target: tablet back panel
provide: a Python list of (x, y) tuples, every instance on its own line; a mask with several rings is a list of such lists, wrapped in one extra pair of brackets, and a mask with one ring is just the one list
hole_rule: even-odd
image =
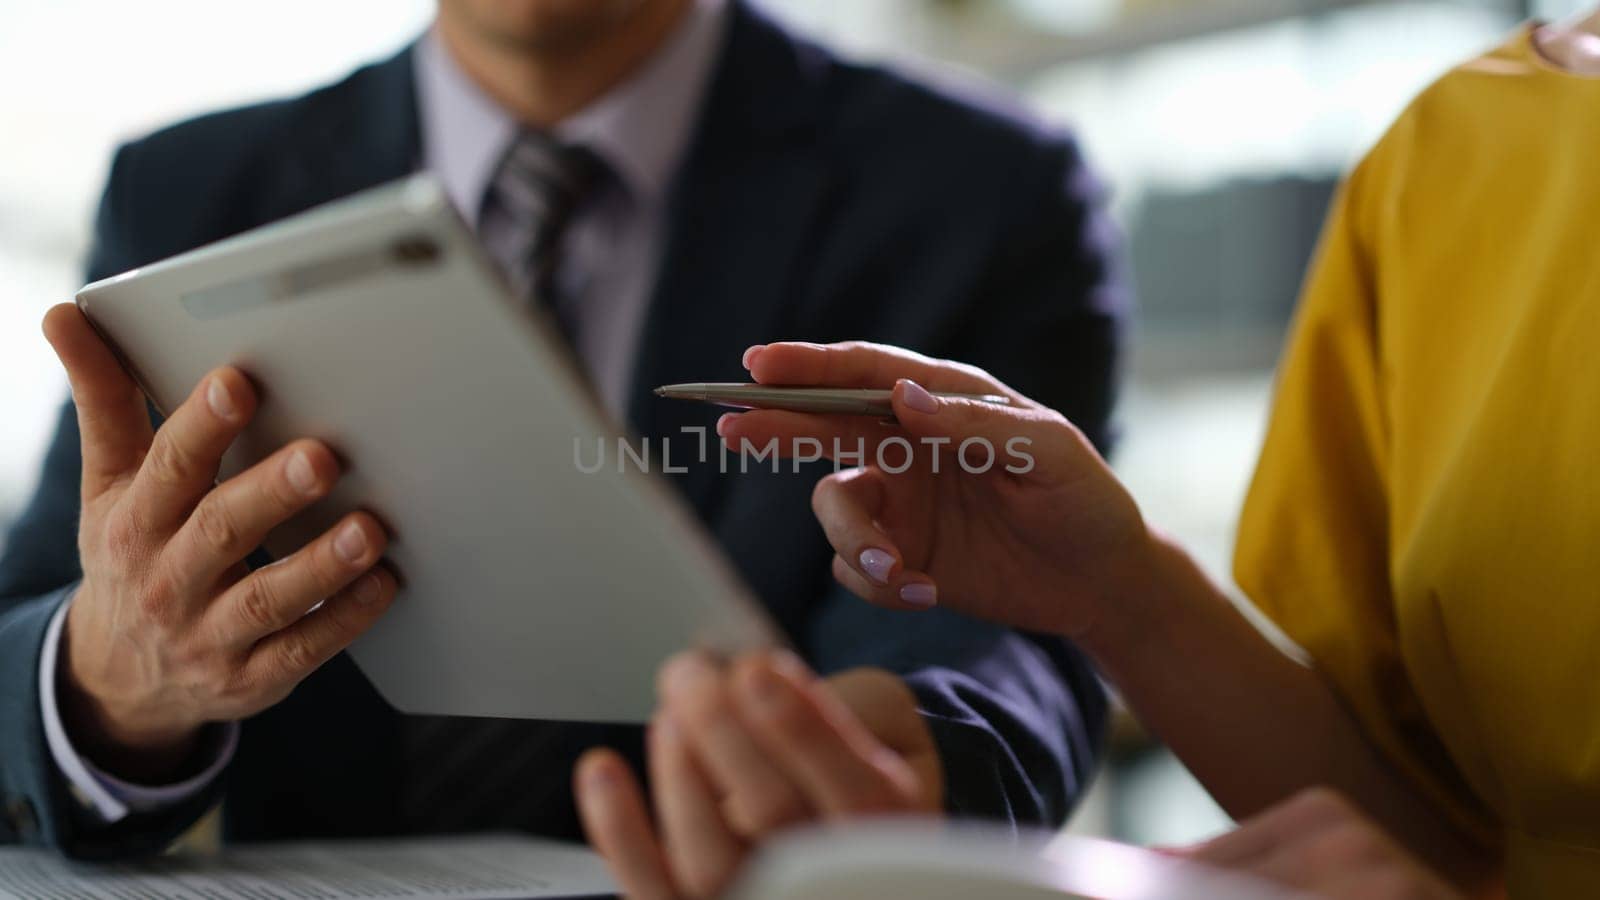
[[(544, 322), (514, 303), (435, 183), (420, 175), (87, 287), (78, 294), (79, 306), (119, 353), (159, 410), (172, 410), (216, 365), (237, 364), (261, 390), (260, 412), (224, 461), (224, 479), (299, 436), (320, 437), (346, 461), (347, 471), (333, 495), (271, 534), (266, 547), (281, 559), (355, 508), (372, 510), (393, 532), (389, 555), (404, 585), (390, 612), (349, 651), (382, 694), (404, 712), (597, 721), (643, 721), (653, 707), (654, 671), (668, 654), (692, 645), (727, 651), (773, 642), (775, 631), (690, 511), (668, 487), (618, 459), (620, 431), (602, 415)], [(605, 466), (591, 473), (597, 451), (605, 443)]]

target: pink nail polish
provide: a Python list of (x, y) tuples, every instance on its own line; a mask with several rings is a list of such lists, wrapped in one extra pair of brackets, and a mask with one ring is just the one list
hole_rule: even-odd
[(939, 410), (939, 402), (932, 394), (914, 381), (907, 379), (902, 379), (898, 382), (902, 387), (902, 398), (905, 405), (914, 411), (925, 414), (936, 414)]
[(867, 548), (860, 553), (859, 559), (862, 567), (871, 579), (881, 585), (887, 584), (896, 559), (889, 552), (876, 548)]
[(927, 608), (935, 606), (937, 601), (936, 596), (936, 587), (932, 584), (919, 582), (904, 585), (900, 591), (900, 597), (902, 601), (910, 605)]

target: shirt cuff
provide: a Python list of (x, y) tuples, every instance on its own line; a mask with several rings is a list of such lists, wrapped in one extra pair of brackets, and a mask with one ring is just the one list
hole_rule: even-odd
[(66, 613), (71, 600), (60, 603), (47, 628), (40, 658), (40, 701), (45, 734), (53, 760), (66, 779), (76, 798), (101, 824), (113, 824), (132, 814), (160, 811), (190, 799), (205, 789), (231, 761), (237, 745), (240, 728), (237, 722), (226, 723), (215, 745), (212, 761), (198, 774), (175, 784), (155, 786), (130, 783), (102, 771), (81, 756), (72, 745), (60, 717), (56, 694), (57, 659)]

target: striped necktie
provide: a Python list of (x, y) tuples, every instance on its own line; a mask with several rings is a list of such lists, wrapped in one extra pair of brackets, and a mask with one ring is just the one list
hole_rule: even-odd
[(589, 149), (560, 143), (545, 133), (524, 132), (514, 141), (503, 158), (485, 194), (478, 227), (488, 251), (502, 269), (517, 297), (550, 309), (563, 335), (575, 346), (581, 322), (572, 274), (562, 270), (563, 243), (570, 225), (585, 202), (602, 186), (607, 170), (603, 161)]
[[(549, 722), (406, 715), (402, 725), (402, 750), (406, 775), (399, 802), (406, 831), (441, 833), (496, 828), (527, 828), (548, 817), (550, 806), (567, 801), (550, 793), (566, 779), (538, 776), (551, 767), (570, 767), (576, 751), (567, 739), (570, 726)], [(577, 211), (601, 184), (607, 171), (603, 162), (589, 150), (560, 144), (547, 135), (527, 131), (518, 137), (506, 154), (485, 194), (478, 230), (486, 248), (502, 270), (517, 297), (550, 310), (568, 343), (576, 349), (580, 323), (574, 287), (561, 267), (562, 243)]]

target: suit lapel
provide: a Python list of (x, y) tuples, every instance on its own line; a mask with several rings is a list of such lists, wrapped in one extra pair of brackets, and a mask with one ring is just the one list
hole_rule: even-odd
[(405, 176), (419, 169), (422, 154), (413, 64), (414, 43), (385, 61), (361, 69), (343, 81), (305, 99), (297, 132), (303, 138), (276, 170), (277, 177), (261, 197), (261, 221), (272, 221)]
[[(666, 404), (650, 392), (659, 384), (685, 381), (744, 380), (739, 354), (747, 345), (770, 340), (792, 326), (784, 317), (797, 286), (805, 281), (801, 254), (810, 244), (836, 180), (816, 141), (815, 121), (820, 92), (815, 82), (821, 51), (798, 43), (740, 3), (733, 8), (728, 41), (710, 89), (698, 132), (674, 188), (660, 273), (640, 342), (631, 387), (629, 418), (637, 433), (655, 438), (676, 436), (682, 427), (713, 425), (717, 412), (692, 404)], [(714, 466), (690, 465), (688, 473), (676, 479), (703, 515), (709, 510), (719, 483)], [(675, 444), (675, 466), (695, 442), (685, 439)]]

